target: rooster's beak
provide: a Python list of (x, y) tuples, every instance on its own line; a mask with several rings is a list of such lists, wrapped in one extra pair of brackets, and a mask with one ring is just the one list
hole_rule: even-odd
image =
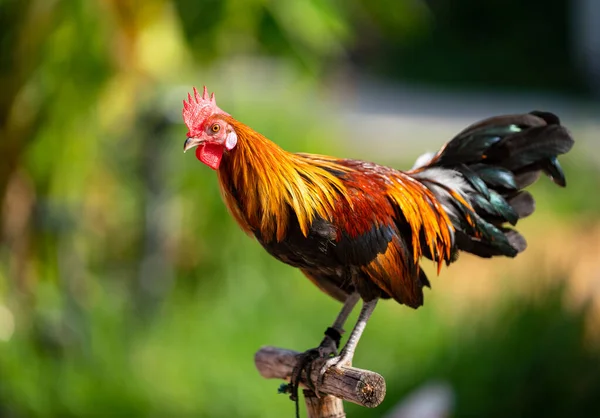
[(183, 148), (184, 152), (197, 146), (203, 143), (204, 142), (200, 139), (193, 137), (188, 137), (184, 143), (184, 144)]

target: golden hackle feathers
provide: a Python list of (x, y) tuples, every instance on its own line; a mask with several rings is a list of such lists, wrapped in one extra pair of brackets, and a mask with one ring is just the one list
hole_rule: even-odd
[[(348, 169), (325, 157), (313, 160), (310, 155), (288, 153), (252, 129), (230, 117), (224, 119), (234, 127), (238, 136), (238, 143), (235, 150), (235, 157), (224, 163), (223, 169), (219, 170), (220, 182), (227, 205), (239, 224), (250, 233), (253, 228), (257, 228), (263, 238), (281, 241), (285, 238), (289, 216), (288, 207), (295, 212), (302, 233), (307, 236), (310, 225), (317, 215), (330, 221), (336, 204), (347, 193), (342, 181), (327, 170), (348, 171)], [(227, 188), (231, 183), (242, 205), (238, 204)]]

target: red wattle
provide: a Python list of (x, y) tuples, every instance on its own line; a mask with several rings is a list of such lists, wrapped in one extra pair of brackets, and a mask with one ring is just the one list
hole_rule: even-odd
[(224, 149), (223, 145), (206, 143), (197, 147), (196, 152), (196, 158), (214, 170), (218, 169), (223, 155)]

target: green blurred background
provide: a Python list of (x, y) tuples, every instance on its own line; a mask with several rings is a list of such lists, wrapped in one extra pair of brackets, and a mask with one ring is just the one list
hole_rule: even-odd
[(576, 148), (562, 159), (570, 186), (562, 191), (543, 178), (533, 189), (538, 201), (538, 212), (521, 224), (531, 248), (516, 259), (481, 260), (467, 255), (434, 279), (424, 307), (416, 311), (388, 302), (379, 306), (359, 346), (354, 365), (383, 373), (389, 386), (386, 401), (374, 411), (347, 404), (348, 416), (422, 417), (399, 407), (415, 397), (410, 392), (433, 386), (422, 405), (446, 404), (440, 416), (531, 417), (600, 416), (600, 339), (600, 177), (597, 135), (599, 110), (588, 74), (574, 54), (572, 1), (548, 0), (543, 8), (518, 1), (262, 0), (0, 0), (0, 417), (291, 417), (295, 408), (286, 396), (276, 395), (279, 382), (263, 380), (254, 369), (253, 355), (262, 344), (303, 350), (316, 345), (340, 308), (294, 270), (274, 260), (234, 225), (220, 198), (215, 174), (192, 157), (181, 152), (186, 130), (181, 121), (181, 101), (193, 85), (214, 89), (220, 106), (289, 150), (371, 159), (407, 169), (421, 152), (435, 150), (463, 126), (482, 116), (541, 109), (559, 112), (577, 139)]

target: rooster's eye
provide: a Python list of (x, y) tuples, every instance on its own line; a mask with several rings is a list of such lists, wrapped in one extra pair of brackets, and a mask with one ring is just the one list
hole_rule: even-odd
[(218, 124), (213, 124), (211, 128), (212, 132), (216, 133), (219, 132), (220, 128), (220, 125)]

